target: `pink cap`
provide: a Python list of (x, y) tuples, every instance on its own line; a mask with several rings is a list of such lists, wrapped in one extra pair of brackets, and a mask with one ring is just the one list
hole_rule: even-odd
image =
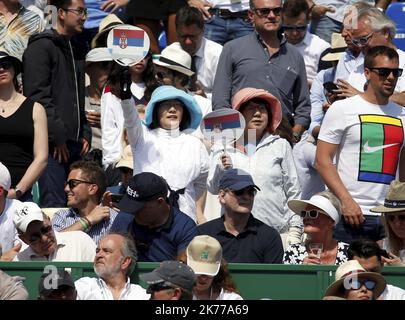
[(274, 96), (267, 91), (262, 89), (250, 88), (245, 88), (238, 91), (234, 96), (232, 100), (232, 106), (234, 110), (239, 110), (242, 104), (246, 102), (255, 98), (259, 98), (267, 102), (267, 107), (268, 111), (271, 116), (271, 120), (268, 124), (267, 128), (270, 133), (274, 133), (280, 123), (282, 119), (282, 111), (280, 101)]

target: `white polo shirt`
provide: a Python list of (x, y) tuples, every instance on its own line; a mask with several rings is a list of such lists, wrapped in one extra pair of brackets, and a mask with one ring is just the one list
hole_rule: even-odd
[[(77, 291), (77, 300), (114, 300), (113, 296), (110, 290), (104, 280), (100, 278), (83, 277), (75, 282), (75, 286)], [(128, 278), (125, 286), (121, 292), (118, 300), (150, 300), (150, 295), (145, 292), (147, 291), (140, 286), (135, 284), (131, 284)]]
[(296, 49), (300, 52), (304, 59), (307, 76), (308, 81), (312, 81), (316, 76), (318, 72), (318, 66), (321, 55), (324, 51), (330, 47), (330, 44), (316, 35), (312, 34), (307, 30), (304, 39), (300, 43), (293, 45)]
[(47, 257), (37, 255), (32, 249), (28, 246), (17, 254), (13, 261), (60, 261), (83, 262), (93, 262), (96, 251), (96, 245), (92, 239), (85, 233), (81, 231), (69, 231), (65, 232), (55, 232), (55, 235), (57, 243), (57, 250), (47, 258)]

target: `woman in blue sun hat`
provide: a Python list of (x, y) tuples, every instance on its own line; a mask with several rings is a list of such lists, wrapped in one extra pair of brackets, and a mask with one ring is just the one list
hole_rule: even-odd
[(134, 175), (143, 172), (152, 172), (161, 176), (166, 180), (170, 188), (179, 194), (179, 209), (188, 215), (195, 221), (197, 220), (196, 211), (196, 201), (204, 194), (208, 172), (208, 153), (202, 142), (197, 138), (189, 134), (199, 126), (202, 118), (201, 110), (194, 98), (188, 94), (171, 86), (161, 86), (154, 91), (147, 106), (143, 123), (140, 119), (132, 99), (123, 100), (122, 104), (125, 121), (124, 125), (127, 129), (128, 137), (134, 156)]

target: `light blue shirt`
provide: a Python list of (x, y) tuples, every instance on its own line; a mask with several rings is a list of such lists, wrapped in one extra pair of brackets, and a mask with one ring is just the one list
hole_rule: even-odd
[(334, 80), (336, 69), (332, 67), (328, 69), (320, 71), (317, 75), (313, 81), (310, 92), (311, 108), (311, 122), (310, 126), (308, 130), (310, 134), (316, 126), (320, 126), (324, 117), (324, 113), (323, 110), (322, 105), (327, 101), (324, 93), (324, 89), (323, 84), (326, 82), (331, 82)]

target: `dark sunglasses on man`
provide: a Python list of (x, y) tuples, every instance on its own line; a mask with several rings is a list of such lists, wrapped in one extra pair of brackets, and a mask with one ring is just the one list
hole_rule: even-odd
[(295, 26), (287, 25), (283, 25), (282, 27), (284, 31), (290, 32), (295, 31), (302, 32), (306, 31), (307, 27), (307, 25), (301, 25)]
[(369, 70), (374, 71), (380, 76), (385, 78), (389, 76), (392, 73), (395, 78), (397, 78), (401, 76), (403, 72), (403, 69), (398, 68), (390, 69), (392, 68), (376, 67), (371, 67), (373, 68), (368, 68)]
[(252, 10), (255, 14), (261, 18), (264, 18), (269, 16), (270, 12), (271, 12), (276, 16), (280, 16), (282, 11), (282, 7), (276, 7), (274, 8), (255, 8)]
[(250, 196), (255, 196), (257, 192), (257, 190), (253, 187), (248, 187), (238, 190), (230, 190), (235, 196), (239, 197), (245, 194), (248, 194)]
[(160, 283), (153, 284), (148, 287), (146, 291), (149, 295), (150, 294), (154, 292), (158, 292), (163, 290), (174, 289), (173, 287), (169, 285), (164, 282), (160, 282)]
[(369, 35), (358, 38), (352, 38), (351, 40), (352, 44), (358, 47), (362, 47), (366, 46), (373, 34), (373, 32), (369, 34)]

